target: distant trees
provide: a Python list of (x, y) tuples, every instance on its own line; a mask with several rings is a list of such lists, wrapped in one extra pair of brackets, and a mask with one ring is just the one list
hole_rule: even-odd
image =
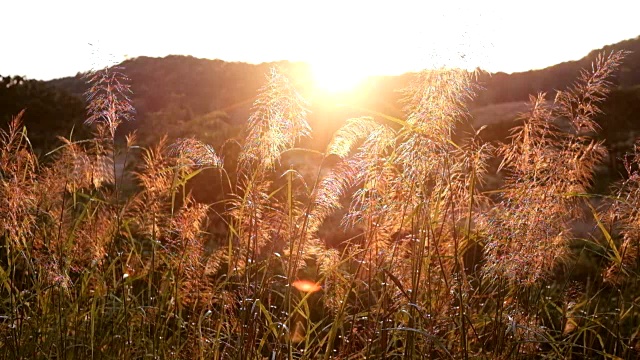
[(156, 112), (147, 115), (146, 126), (139, 129), (140, 140), (144, 143), (150, 143), (157, 142), (160, 138), (166, 134), (171, 141), (179, 138), (192, 137), (217, 148), (223, 144), (223, 142), (237, 135), (242, 127), (238, 124), (232, 124), (227, 113), (220, 111), (215, 111), (199, 116), (194, 116), (188, 108), (170, 107), (168, 110)]
[[(276, 65), (296, 83), (296, 87), (312, 102), (309, 121), (314, 131), (314, 144), (324, 144), (344, 119), (361, 113), (352, 108), (360, 108), (397, 117), (402, 115), (401, 95), (394, 90), (408, 86), (409, 75), (374, 78), (359, 91), (360, 97), (354, 107), (336, 106), (337, 101), (323, 99), (317, 100), (304, 93), (310, 82), (308, 69), (305, 64), (285, 62), (259, 64), (259, 65), (172, 55), (162, 58), (140, 57), (127, 60), (122, 64), (131, 83), (133, 105), (136, 109), (136, 121), (122, 124), (119, 131), (119, 140), (125, 133), (138, 129), (141, 141), (146, 144), (152, 144), (166, 132), (170, 138), (195, 136), (206, 142), (208, 137), (218, 144), (220, 135), (245, 122), (249, 115), (253, 100), (264, 80), (264, 75), (270, 67)], [(562, 63), (545, 69), (511, 74), (480, 74), (478, 81), (486, 90), (480, 91), (470, 108), (479, 108), (485, 105), (528, 100), (529, 95), (540, 91), (547, 92), (548, 99), (552, 100), (556, 90), (565, 88), (573, 83), (581, 68), (589, 68), (599, 49), (580, 60)], [(622, 49), (631, 50), (626, 61), (617, 71), (613, 84), (624, 88), (640, 84), (640, 37), (604, 47), (605, 52)], [(0, 98), (3, 120), (27, 106), (26, 120), (51, 118), (51, 114), (35, 114), (40, 111), (37, 103), (11, 100), (3, 93), (12, 86), (23, 91), (30, 86), (38, 88), (44, 85), (18, 77), (2, 79), (5, 86), (0, 88)], [(81, 114), (81, 96), (87, 88), (83, 73), (75, 76), (51, 81), (47, 83), (77, 96), (73, 106), (60, 106), (60, 102), (55, 102), (57, 123), (46, 126), (59, 125), (60, 130), (70, 129), (69, 114), (57, 111), (76, 111)], [(504, 127), (498, 135), (508, 134), (509, 127)], [(502, 123), (484, 131), (483, 136), (488, 136), (490, 131)], [(32, 88), (29, 92), (48, 98)], [(618, 110), (613, 107), (604, 111), (608, 114)], [(612, 102), (618, 101), (614, 94)], [(49, 104), (45, 108), (54, 109)]]
[(596, 119), (601, 128), (599, 135), (601, 139), (605, 141), (605, 145), (608, 149), (609, 153), (609, 170), (612, 180), (616, 180), (623, 176), (626, 172), (624, 168), (624, 154), (633, 153), (636, 140), (640, 138), (640, 86), (636, 86), (629, 88), (616, 90), (611, 93), (603, 104), (602, 109), (602, 113)]
[(628, 87), (640, 84), (640, 36), (633, 39), (626, 40), (615, 44), (606, 46), (601, 49), (591, 51), (588, 55), (577, 61), (570, 61), (551, 66), (544, 69), (508, 74), (499, 72), (495, 74), (482, 74), (478, 82), (485, 87), (486, 91), (480, 92), (478, 98), (473, 102), (476, 106), (515, 101), (527, 101), (529, 94), (541, 91), (547, 93), (552, 100), (556, 91), (571, 85), (581, 69), (590, 67), (598, 54), (603, 52), (608, 53), (621, 50), (629, 51), (625, 62), (616, 71), (616, 75), (612, 80), (615, 86)]
[[(187, 135), (185, 129), (193, 130), (190, 135), (202, 135), (203, 131), (209, 133), (217, 128), (203, 128), (205, 120), (201, 117), (210, 119), (222, 116), (229, 124), (243, 124), (249, 114), (253, 100), (264, 80), (264, 75), (274, 63), (256, 65), (238, 62), (227, 62), (220, 60), (199, 59), (189, 56), (180, 56), (173, 55), (162, 58), (140, 57), (128, 60), (121, 64), (130, 80), (133, 104), (136, 109), (136, 121), (123, 123), (118, 132), (118, 139), (122, 139), (124, 134), (137, 129), (140, 134), (140, 140), (147, 144), (153, 143), (165, 133), (174, 139), (178, 134)], [(83, 74), (79, 73), (74, 77), (52, 80), (49, 84), (81, 96), (87, 88)], [(287, 62), (277, 63), (287, 68), (297, 66)]]
[(29, 128), (29, 137), (35, 150), (39, 152), (46, 151), (57, 145), (56, 135), (69, 135), (70, 129), (74, 128), (75, 137), (86, 135), (85, 129), (81, 126), (85, 116), (84, 103), (79, 97), (71, 95), (65, 91), (51, 86), (41, 81), (27, 79), (21, 76), (0, 76), (0, 123), (5, 124), (25, 108), (24, 123)]

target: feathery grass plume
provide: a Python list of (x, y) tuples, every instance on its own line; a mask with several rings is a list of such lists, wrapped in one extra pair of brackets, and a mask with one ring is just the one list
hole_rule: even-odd
[(185, 197), (187, 189), (186, 188), (187, 181), (206, 169), (223, 169), (223, 164), (222, 160), (216, 153), (212, 146), (195, 139), (190, 138), (188, 139), (177, 139), (169, 148), (168, 154), (174, 163), (172, 169), (173, 173), (172, 192), (172, 208), (174, 207), (176, 193), (181, 189), (183, 201), (187, 200)]
[[(389, 192), (395, 195), (396, 200), (385, 204), (388, 214), (398, 214), (397, 218), (404, 230), (414, 234), (420, 240), (406, 243), (412, 246), (422, 243), (430, 246), (419, 251), (426, 251), (425, 256), (436, 256), (442, 259), (451, 258), (455, 247), (451, 241), (456, 235), (457, 219), (462, 219), (468, 216), (470, 191), (477, 192), (468, 186), (468, 182), (473, 173), (469, 171), (469, 166), (458, 160), (466, 155), (452, 140), (453, 127), (467, 117), (466, 102), (473, 98), (475, 89), (472, 73), (460, 70), (441, 69), (437, 71), (425, 71), (416, 78), (405, 92), (406, 96), (407, 125), (399, 132), (396, 148), (391, 158), (397, 173)], [(487, 156), (479, 156), (475, 158), (482, 161)]]
[(140, 231), (145, 235), (156, 239), (160, 233), (160, 229), (164, 228), (168, 225), (167, 214), (171, 212), (170, 206), (171, 190), (173, 182), (173, 173), (170, 169), (172, 164), (171, 160), (167, 155), (166, 136), (153, 148), (145, 149), (142, 156), (142, 164), (138, 170), (134, 174), (143, 190), (140, 193), (136, 194), (131, 201), (132, 206), (128, 208), (128, 212), (127, 217), (135, 218)]
[[(282, 189), (272, 189), (275, 182), (272, 172), (276, 167), (282, 152), (294, 146), (295, 142), (302, 137), (309, 135), (310, 129), (306, 119), (307, 113), (307, 103), (298, 93), (286, 77), (273, 68), (267, 77), (267, 84), (261, 89), (248, 122), (247, 137), (239, 157), (235, 190), (228, 209), (235, 240), (241, 245), (233, 248), (236, 254), (231, 268), (241, 270), (251, 262), (258, 261), (257, 257), (263, 253), (263, 247), (268, 244), (276, 248), (282, 248), (284, 242), (291, 244), (289, 240), (301, 236), (302, 226), (292, 218), (304, 219), (303, 205), (296, 198), (300, 192), (297, 188), (298, 176), (289, 180), (289, 188), (287, 196)], [(292, 259), (292, 249), (282, 249), (288, 259)], [(281, 178), (288, 178), (297, 172), (292, 169)], [(301, 263), (301, 258), (297, 257), (297, 263)], [(284, 200), (285, 195), (289, 200)]]
[(325, 279), (323, 283), (326, 298), (325, 299), (325, 304), (329, 310), (335, 313), (340, 307), (341, 301), (346, 297), (348, 289), (348, 284), (344, 284), (344, 280), (349, 278), (349, 274), (340, 268), (340, 253), (335, 249), (328, 249), (318, 256), (318, 262), (319, 272), (325, 276)]
[(603, 102), (610, 91), (611, 83), (609, 80), (629, 52), (625, 51), (613, 51), (609, 54), (603, 53), (598, 54), (592, 66), (592, 71), (582, 70), (579, 78), (569, 90), (558, 92), (554, 102), (558, 107), (558, 115), (569, 120), (574, 129), (578, 134), (586, 132), (595, 132), (599, 129), (599, 125), (594, 120), (596, 116), (602, 112), (597, 104)]
[(117, 233), (116, 210), (101, 204), (93, 206), (89, 205), (84, 205), (86, 208), (82, 210), (88, 213), (81, 219), (76, 219), (76, 225), (71, 219), (65, 226), (68, 238), (72, 245), (69, 250), (64, 253), (70, 270), (76, 274), (95, 266), (101, 263), (107, 255), (109, 247), (114, 240), (114, 234)]
[(348, 162), (341, 162), (329, 173), (320, 180), (316, 192), (314, 200), (314, 206), (309, 215), (308, 232), (309, 236), (315, 236), (320, 228), (325, 219), (336, 211), (342, 208), (342, 199), (346, 192), (354, 181), (355, 171), (350, 167)]
[(253, 164), (258, 165), (258, 169), (273, 170), (282, 152), (293, 145), (299, 138), (310, 135), (310, 127), (306, 119), (308, 103), (299, 94), (285, 76), (272, 67), (267, 79), (267, 84), (261, 88), (258, 98), (254, 103), (253, 112), (249, 119), (247, 139), (240, 156), (240, 168), (246, 170)]
[(99, 189), (105, 184), (114, 184), (113, 161), (112, 153), (110, 145), (99, 144), (103, 141), (94, 138), (87, 146), (80, 146), (85, 144), (75, 143), (68, 139), (60, 137), (59, 139), (64, 143), (61, 149), (61, 154), (56, 160), (56, 164), (49, 167), (55, 172), (63, 171), (57, 176), (64, 176), (67, 181), (67, 189), (72, 193), (78, 190), (94, 188)]
[[(402, 223), (417, 207), (425, 204), (431, 195), (438, 194), (445, 195), (438, 190), (452, 189), (441, 176), (448, 158), (450, 160), (448, 172), (452, 173), (453, 167), (457, 166), (450, 156), (457, 147), (451, 142), (451, 134), (455, 123), (466, 117), (467, 111), (464, 103), (473, 96), (473, 85), (470, 74), (464, 71), (442, 69), (438, 71), (426, 71), (418, 75), (409, 88), (405, 91), (407, 104), (405, 109), (408, 113), (408, 119), (403, 127), (397, 134), (387, 129), (381, 128), (376, 130), (370, 129), (374, 123), (363, 124), (370, 133), (359, 150), (349, 161), (357, 183), (364, 186), (355, 193), (347, 219), (349, 224), (368, 223), (376, 232), (386, 229), (387, 236), (400, 230), (400, 226), (410, 226), (409, 222)], [(435, 188), (437, 178), (440, 186)], [(458, 172), (463, 173), (461, 167)]]
[(110, 127), (99, 122), (94, 129), (94, 138), (84, 150), (91, 160), (91, 164), (90, 171), (94, 187), (99, 188), (104, 184), (116, 184), (114, 163), (116, 150), (115, 147), (115, 140), (110, 133)]
[[(640, 184), (640, 172), (637, 165), (640, 164), (640, 141), (637, 141), (633, 149), (633, 153), (624, 159), (625, 168), (628, 175), (627, 179), (616, 185), (616, 189), (618, 200), (610, 207), (609, 212), (610, 217), (616, 219), (622, 235), (622, 243), (618, 249), (611, 249), (617, 253), (612, 256), (613, 260), (605, 271), (604, 276), (605, 280), (615, 284), (622, 284), (626, 281), (637, 277), (640, 272), (640, 225)], [(615, 247), (615, 242), (609, 245)]]
[[(394, 164), (388, 159), (396, 141), (396, 133), (388, 127), (377, 123), (370, 119), (362, 118), (350, 123), (338, 131), (328, 151), (332, 153), (342, 153), (347, 154), (345, 147), (351, 148), (355, 143), (362, 141), (356, 152), (344, 160), (335, 176), (343, 177), (349, 183), (343, 183), (342, 193), (352, 186), (362, 186), (353, 195), (349, 213), (345, 219), (345, 224), (353, 226), (365, 218), (360, 212), (365, 208), (373, 210), (378, 207), (368, 207), (375, 204), (382, 205), (381, 202), (370, 201), (369, 204), (364, 204), (366, 198), (385, 197), (394, 197), (389, 187), (395, 175)], [(317, 198), (322, 201), (322, 195)]]
[(544, 97), (541, 93), (537, 98), (532, 98), (532, 110), (526, 117), (525, 124), (516, 131), (509, 146), (503, 147), (504, 157), (502, 166), (510, 164), (510, 172), (506, 181), (508, 192), (504, 194), (505, 200), (497, 204), (487, 228), (489, 241), (485, 248), (488, 272), (506, 276), (512, 281), (530, 283), (535, 282), (563, 252), (566, 231), (564, 202), (557, 192), (557, 181), (563, 179), (554, 179), (557, 165), (563, 160), (556, 144), (560, 135), (552, 121), (553, 117), (551, 110), (544, 102)]
[[(418, 310), (410, 304), (424, 304), (429, 314), (435, 314), (435, 309), (443, 310), (451, 301), (451, 273), (459, 255), (455, 249), (459, 247), (462, 237), (458, 233), (458, 221), (469, 215), (470, 194), (478, 191), (469, 185), (474, 175), (481, 176), (485, 155), (474, 154), (474, 161), (462, 161), (458, 159), (471, 154), (452, 141), (454, 125), (468, 115), (465, 104), (473, 95), (472, 75), (464, 71), (444, 70), (440, 72), (425, 72), (418, 77), (407, 91), (407, 121), (395, 120), (403, 127), (396, 132), (380, 129), (372, 131), (355, 153), (344, 161), (359, 187), (355, 192), (346, 219), (347, 225), (357, 225), (363, 229), (363, 241), (360, 252), (353, 256), (354, 269), (353, 288), (359, 300), (342, 299), (345, 305), (339, 308), (354, 313), (365, 311), (371, 316), (368, 325), (352, 325), (363, 329), (356, 335), (349, 335), (348, 339), (353, 344), (368, 344), (366, 339), (379, 337), (380, 325), (389, 319), (388, 306), (405, 308), (410, 320), (399, 320), (395, 325), (400, 327), (419, 328), (424, 325), (421, 317), (425, 310)], [(404, 355), (410, 357), (412, 351), (425, 345), (410, 332), (400, 337), (406, 344)], [(472, 166), (479, 166), (478, 172), (469, 171)], [(478, 153), (484, 153), (487, 149), (479, 146)], [(351, 347), (343, 347), (344, 351), (355, 350)], [(351, 249), (358, 248), (357, 244), (351, 244)], [(395, 286), (388, 286), (391, 278)]]
[(87, 102), (87, 111), (89, 116), (86, 121), (87, 125), (97, 123), (106, 125), (112, 139), (115, 135), (115, 131), (122, 122), (132, 120), (135, 112), (130, 96), (132, 92), (128, 83), (129, 79), (123, 72), (123, 67), (114, 66), (95, 71), (88, 72), (86, 76), (87, 82), (91, 85), (85, 94)]
[(208, 205), (194, 203), (189, 197), (187, 202), (172, 220), (169, 232), (167, 235), (167, 244), (172, 251), (176, 254), (183, 254), (187, 255), (189, 260), (187, 263), (197, 261), (198, 259), (198, 254), (202, 252), (203, 248), (201, 241), (202, 229), (202, 225), (207, 215)]
[[(159, 236), (162, 229), (168, 229), (175, 205), (174, 196), (180, 186), (185, 184), (195, 171), (204, 167), (222, 168), (222, 161), (211, 147), (194, 139), (180, 139), (172, 145), (167, 145), (165, 136), (154, 148), (146, 149), (142, 156), (142, 164), (140, 168), (135, 174), (143, 190), (134, 198), (131, 209), (141, 228), (145, 234)], [(185, 193), (185, 204), (191, 203)]]
[(407, 123), (417, 131), (427, 136), (437, 139), (447, 138), (451, 133), (455, 124), (468, 116), (466, 105), (475, 95), (476, 85), (472, 80), (473, 74), (463, 70), (445, 68), (436, 70), (424, 70), (417, 75), (405, 91), (405, 111), (408, 115)]
[(23, 110), (9, 122), (8, 130), (0, 129), (0, 229), (18, 250), (29, 244), (28, 238), (32, 236), (36, 220), (37, 192), (35, 187), (38, 167), (37, 159), (31, 148), (22, 125)]
[(367, 117), (356, 118), (347, 120), (346, 124), (339, 128), (333, 136), (327, 148), (327, 154), (334, 154), (344, 159), (348, 156), (358, 142), (370, 136), (375, 131), (383, 127), (372, 118), (367, 116)]
[(205, 253), (203, 225), (207, 217), (208, 206), (203, 204), (197, 204), (191, 198), (187, 198), (187, 202), (172, 219), (163, 242), (166, 247), (169, 260), (168, 266), (176, 271), (177, 291), (176, 296), (182, 297), (185, 302), (192, 303), (198, 300), (198, 294), (210, 287), (205, 278), (205, 268), (207, 261)]
[(222, 160), (216, 153), (213, 147), (193, 138), (182, 138), (175, 141), (171, 148), (170, 154), (176, 157), (185, 159), (189, 161), (189, 165), (194, 166), (201, 166), (217, 168), (221, 168), (223, 164)]
[[(599, 57), (590, 73), (583, 72), (579, 81), (570, 89), (557, 95), (553, 106), (546, 103), (543, 94), (531, 98), (531, 112), (524, 116), (524, 124), (515, 130), (511, 143), (502, 147), (503, 161), (500, 168), (507, 171), (503, 198), (491, 214), (487, 229), (489, 238), (485, 251), (488, 265), (487, 271), (507, 278), (513, 282), (531, 284), (549, 272), (559, 260), (565, 258), (570, 230), (568, 223), (571, 217), (579, 214), (578, 200), (574, 195), (586, 192), (591, 183), (595, 166), (603, 160), (605, 153), (602, 144), (589, 138), (586, 133), (598, 128), (592, 117), (598, 113), (597, 104), (607, 92), (606, 79), (617, 67), (624, 53), (616, 52), (604, 58)], [(568, 120), (574, 132), (563, 131), (561, 125)], [(558, 171), (558, 166), (562, 166), (565, 171)]]
[[(429, 194), (439, 194), (439, 189), (446, 189), (448, 180), (444, 175), (452, 172), (457, 165), (450, 160), (450, 155), (456, 148), (451, 136), (455, 125), (467, 117), (466, 101), (472, 99), (475, 93), (475, 86), (472, 79), (472, 74), (461, 70), (453, 70), (443, 69), (436, 71), (423, 71), (406, 91), (407, 97), (405, 110), (408, 114), (407, 124), (409, 125), (400, 135), (400, 143), (396, 151), (397, 155), (395, 161), (402, 170), (403, 181), (397, 181), (398, 192), (405, 194), (414, 194), (406, 198), (413, 200), (412, 206), (415, 206), (429, 198)], [(415, 186), (419, 183), (425, 184), (433, 182), (433, 187)]]
[[(321, 179), (314, 195), (314, 206), (310, 214), (309, 227), (309, 235), (313, 236), (318, 230), (323, 221), (330, 215), (342, 207), (342, 198), (351, 187), (366, 182), (365, 175), (374, 172), (373, 167), (380, 163), (385, 150), (393, 145), (395, 135), (391, 129), (376, 122), (371, 117), (362, 117), (348, 120), (346, 124), (335, 133), (327, 148), (326, 155), (338, 155), (342, 160), (325, 176)], [(349, 156), (356, 145), (361, 142), (356, 154)]]
[(115, 220), (116, 209), (104, 204), (104, 199), (110, 198), (111, 194), (107, 189), (101, 189), (93, 168), (99, 163), (91, 160), (85, 149), (79, 144), (67, 141), (55, 160), (41, 170), (36, 183), (39, 226), (32, 239), (33, 249), (32, 257), (34, 261), (47, 275), (43, 281), (55, 280), (54, 285), (60, 280), (79, 273), (100, 263), (107, 256), (107, 249), (112, 242), (117, 228)]
[[(348, 227), (357, 227), (365, 231), (364, 243), (345, 244), (347, 248), (342, 260), (335, 251), (330, 257), (319, 253), (320, 271), (326, 278), (325, 293), (329, 301), (324, 302), (329, 310), (336, 314), (340, 313), (341, 303), (346, 301), (352, 285), (352, 281), (359, 283), (379, 269), (392, 251), (381, 250), (388, 248), (391, 235), (397, 228), (399, 214), (388, 212), (384, 204), (398, 200), (393, 193), (389, 193), (390, 184), (396, 175), (393, 167), (388, 157), (395, 143), (395, 132), (387, 126), (382, 125), (367, 117), (351, 120), (336, 132), (327, 149), (327, 154), (340, 156), (341, 160), (320, 182), (314, 195), (314, 206), (309, 215), (308, 237), (318, 242), (316, 233), (325, 220), (343, 206), (344, 195), (356, 188), (347, 213), (341, 223)], [(357, 270), (353, 275), (338, 265), (344, 260), (348, 263), (358, 263)], [(328, 260), (336, 262), (331, 266)]]
[[(442, 69), (434, 72), (423, 72), (407, 90), (407, 126), (400, 133), (394, 161), (400, 171), (397, 181), (393, 182), (394, 191), (402, 201), (390, 205), (388, 212), (402, 214), (400, 231), (407, 234), (403, 243), (404, 249), (394, 249), (397, 255), (390, 260), (391, 266), (407, 266), (406, 274), (397, 280), (404, 289), (412, 289), (401, 296), (396, 293), (398, 306), (406, 307), (410, 315), (404, 326), (431, 329), (435, 332), (438, 327), (438, 319), (430, 320), (430, 316), (440, 313), (457, 319), (458, 327), (454, 333), (458, 344), (457, 351), (467, 354), (468, 309), (464, 299), (469, 296), (470, 286), (464, 275), (462, 258), (472, 224), (476, 223), (478, 212), (474, 210), (482, 201), (476, 184), (481, 183), (486, 161), (490, 148), (473, 141), (457, 145), (453, 140), (454, 127), (468, 118), (467, 102), (474, 98), (477, 86), (474, 81), (474, 74), (463, 70), (451, 69)], [(404, 336), (407, 345), (404, 350), (404, 356), (410, 356), (431, 345), (411, 332)], [(415, 303), (424, 303), (422, 310), (411, 307)], [(409, 255), (409, 261), (403, 261), (403, 257)]]

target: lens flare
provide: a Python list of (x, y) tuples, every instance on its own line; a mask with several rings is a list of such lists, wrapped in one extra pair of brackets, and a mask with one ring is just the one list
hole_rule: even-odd
[(317, 283), (311, 281), (305, 280), (295, 280), (292, 285), (297, 289), (300, 291), (305, 292), (309, 292), (311, 293), (316, 292), (322, 289), (322, 287)]

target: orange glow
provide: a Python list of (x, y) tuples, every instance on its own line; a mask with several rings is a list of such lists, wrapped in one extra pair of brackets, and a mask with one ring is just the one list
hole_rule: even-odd
[(311, 281), (305, 280), (295, 280), (292, 285), (297, 289), (300, 291), (305, 292), (316, 292), (322, 289), (322, 287), (317, 283)]

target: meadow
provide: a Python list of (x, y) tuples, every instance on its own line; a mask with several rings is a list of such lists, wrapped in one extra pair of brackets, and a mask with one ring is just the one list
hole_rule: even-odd
[[(604, 195), (593, 194), (594, 171), (608, 159), (602, 141), (597, 141), (599, 106), (610, 91), (611, 76), (624, 59), (625, 51), (603, 53), (571, 86), (550, 99), (544, 94), (534, 94), (507, 143), (483, 142), (482, 127), (455, 137), (455, 128), (471, 121), (467, 105), (480, 92), (475, 73), (454, 69), (422, 71), (403, 92), (405, 118), (381, 114), (350, 119), (335, 133), (323, 153), (306, 147), (313, 135), (307, 119), (309, 105), (287, 77), (273, 68), (255, 102), (244, 133), (216, 148), (189, 137), (147, 148), (137, 145), (135, 132), (122, 145), (114, 140), (119, 126), (135, 117), (125, 71), (113, 66), (91, 73), (86, 97), (91, 139), (60, 138), (60, 146), (40, 160), (33, 152), (19, 112), (0, 138), (0, 358), (5, 359), (362, 359), (538, 359), (637, 358), (640, 354), (640, 291), (638, 273), (640, 266), (640, 149), (624, 156), (627, 176)], [(190, 181), (206, 175), (209, 180), (196, 191), (215, 194), (215, 203), (199, 202)], [(595, 224), (589, 233), (581, 237), (573, 230), (576, 220)], [(487, 186), (490, 159), (499, 159), (498, 171)]]

